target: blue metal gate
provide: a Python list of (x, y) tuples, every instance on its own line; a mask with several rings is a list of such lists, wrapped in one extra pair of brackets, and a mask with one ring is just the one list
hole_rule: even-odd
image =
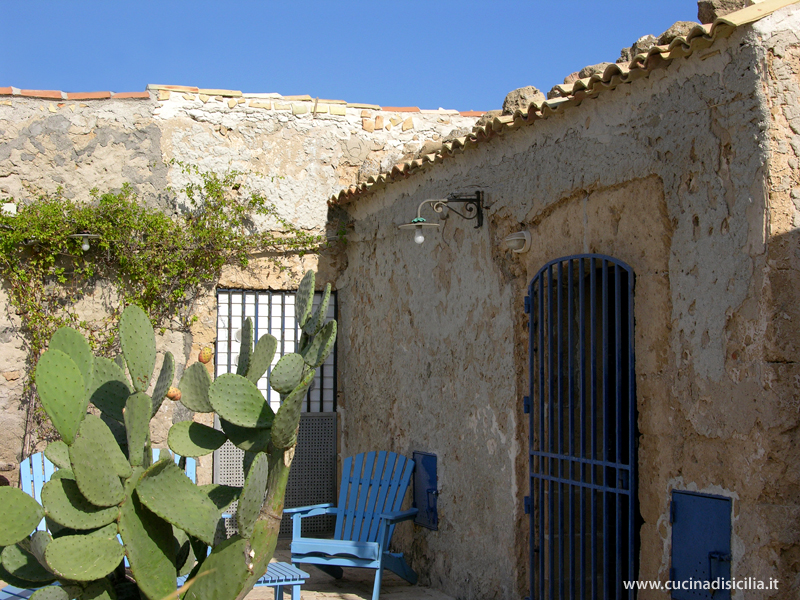
[(525, 409), (530, 415), (530, 496), (526, 498), (526, 512), (530, 512), (530, 571), (531, 599), (542, 600), (634, 598), (634, 592), (625, 590), (623, 582), (636, 579), (637, 542), (636, 465), (636, 423), (633, 332), (633, 272), (626, 264), (607, 256), (588, 254), (557, 259), (544, 266), (530, 284), (525, 307), (530, 316), (530, 394), (525, 400)]

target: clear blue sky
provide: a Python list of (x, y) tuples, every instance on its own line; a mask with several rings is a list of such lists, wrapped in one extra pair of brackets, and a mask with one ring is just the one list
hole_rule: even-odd
[(188, 85), (318, 97), (393, 106), (485, 110), (499, 108), (507, 91), (530, 84), (546, 91), (583, 66), (618, 59), (620, 49), (648, 33), (658, 35), (677, 20), (697, 21), (696, 0), (493, 0), (408, 0), (401, 2), (346, 0), (215, 0), (101, 0), (81, 1), (5, 0), (1, 2), (3, 42), (0, 54), (0, 86), (69, 91), (143, 91), (148, 83)]

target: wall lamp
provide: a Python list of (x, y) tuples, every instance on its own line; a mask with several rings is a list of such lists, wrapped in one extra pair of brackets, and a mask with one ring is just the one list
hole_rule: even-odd
[(79, 234), (72, 234), (67, 237), (74, 238), (82, 238), (82, 242), (81, 249), (85, 252), (90, 249), (89, 239), (99, 239), (101, 236), (97, 234), (81, 233)]
[(530, 249), (531, 243), (531, 235), (529, 231), (525, 230), (508, 235), (504, 240), (506, 247), (510, 249), (515, 253), (525, 253)]
[[(422, 207), (429, 203), (434, 212), (438, 214), (441, 221), (448, 218), (451, 211), (466, 220), (476, 220), (475, 228), (480, 228), (483, 223), (483, 204), (484, 192), (478, 191), (471, 194), (449, 194), (445, 199), (430, 199), (422, 201), (418, 208), (416, 217), (411, 222), (398, 226), (399, 229), (412, 229), (414, 233), (414, 240), (417, 244), (421, 244), (425, 241), (424, 228), (440, 228), (440, 223), (429, 223), (421, 214)], [(459, 204), (463, 206), (460, 212), (453, 207)]]

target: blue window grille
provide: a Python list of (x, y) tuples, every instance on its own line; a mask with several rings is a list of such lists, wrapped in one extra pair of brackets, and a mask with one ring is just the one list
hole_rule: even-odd
[(626, 264), (605, 255), (587, 254), (556, 259), (545, 265), (531, 282), (525, 307), (530, 316), (530, 394), (525, 400), (525, 409), (530, 415), (529, 441), (530, 493), (524, 505), (530, 516), (530, 598), (541, 600), (634, 598), (635, 591), (624, 590), (624, 581), (636, 579), (638, 549), (636, 478), (636, 442), (637, 438), (634, 369), (633, 272)]

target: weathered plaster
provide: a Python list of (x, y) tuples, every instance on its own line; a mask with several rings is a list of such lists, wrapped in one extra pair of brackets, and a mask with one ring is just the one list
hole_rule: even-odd
[[(441, 530), (406, 532), (397, 542), (432, 584), (459, 598), (516, 598), (527, 594), (528, 526), (521, 504), (528, 488), (527, 465), (528, 426), (520, 398), (527, 393), (527, 331), (521, 304), (529, 281), (548, 260), (585, 251), (611, 255), (631, 265), (635, 273), (635, 345), (639, 425), (640, 579), (664, 579), (668, 575), (671, 533), (667, 519), (671, 489), (699, 490), (733, 497), (734, 577), (779, 578), (782, 598), (796, 593), (800, 534), (798, 523), (798, 376), (796, 372), (797, 206), (797, 114), (798, 59), (794, 8), (789, 7), (756, 31), (744, 29), (711, 49), (706, 58), (681, 61), (574, 109), (465, 152), (422, 175), (392, 184), (345, 206), (355, 220), (355, 231), (347, 248), (347, 267), (339, 282), (346, 362), (342, 376), (345, 439), (343, 451), (349, 454), (387, 444), (397, 451), (429, 450), (439, 454)], [(484, 190), (491, 203), (486, 227), (478, 231), (454, 217), (420, 247), (395, 226), (409, 220), (421, 200), (474, 189)], [(506, 234), (529, 228), (534, 241), (528, 254), (514, 256), (500, 244)], [(493, 561), (476, 558), (475, 548), (492, 548)], [(640, 598), (666, 598), (664, 594), (641, 592)]]

